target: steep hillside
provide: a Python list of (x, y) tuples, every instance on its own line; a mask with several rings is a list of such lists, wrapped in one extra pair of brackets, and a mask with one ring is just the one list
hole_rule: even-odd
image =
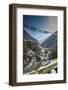
[(39, 42), (28, 34), (25, 29), (24, 31), (23, 29), (23, 38), (24, 42), (25, 40), (29, 41), (28, 40), (33, 42), (37, 44), (39, 44)]
[(45, 48), (52, 48), (56, 47), (57, 43), (57, 30), (56, 32), (52, 34), (49, 38), (42, 43), (42, 46)]

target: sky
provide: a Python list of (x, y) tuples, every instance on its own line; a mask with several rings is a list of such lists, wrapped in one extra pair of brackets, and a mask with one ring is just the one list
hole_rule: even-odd
[[(57, 29), (57, 17), (55, 16), (35, 16), (27, 15), (23, 15), (23, 24), (25, 24), (33, 26), (39, 29), (37, 31), (31, 30), (29, 29), (31, 28), (27, 28), (25, 29), (28, 34), (32, 36), (32, 37), (40, 42), (41, 45), (48, 37), (50, 37)], [(42, 31), (48, 31), (48, 33), (39, 32), (40, 28)]]
[(23, 23), (26, 24), (31, 25), (35, 27), (44, 31), (53, 32), (55, 32), (57, 29), (57, 16), (42, 16), (28, 15), (23, 15)]

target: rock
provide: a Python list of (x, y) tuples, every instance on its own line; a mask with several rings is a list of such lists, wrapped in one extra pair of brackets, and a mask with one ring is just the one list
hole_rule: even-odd
[(50, 51), (46, 51), (48, 50), (39, 45), (37, 45), (31, 41), (27, 41), (29, 40), (25, 41), (24, 40), (25, 46), (24, 50), (23, 63), (23, 73), (25, 74), (32, 71), (33, 70), (35, 70), (41, 66), (44, 66), (48, 64), (47, 59), (48, 61), (48, 54), (49, 56), (48, 52)]

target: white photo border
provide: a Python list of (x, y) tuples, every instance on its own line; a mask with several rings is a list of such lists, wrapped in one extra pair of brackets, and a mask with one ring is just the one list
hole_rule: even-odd
[[(64, 51), (63, 53), (64, 45), (63, 43), (65, 42), (63, 41), (64, 39), (64, 35), (63, 37), (64, 33), (64, 25), (63, 27), (64, 23), (63, 25), (64, 19), (63, 20), (64, 15), (63, 17), (64, 13), (64, 11), (62, 10), (55, 10), (41, 9), (26, 8), (17, 8), (16, 18), (17, 20), (16, 26), (17, 28), (17, 34), (16, 32), (17, 36), (16, 34), (17, 38), (16, 36), (17, 40), (17, 48), (16, 57), (17, 55), (16, 59), (17, 57), (16, 64), (16, 82), (29, 82), (44, 81), (50, 81), (54, 80), (52, 81), (57, 80), (63, 80), (64, 76), (63, 77), (64, 73), (63, 75), (64, 71), (63, 72), (64, 69), (64, 63), (63, 65), (64, 61)], [(58, 29), (58, 45), (57, 43), (58, 49), (58, 73), (54, 74), (41, 74), (37, 75), (39, 74), (35, 75), (23, 75), (22, 71), (23, 69), (23, 15), (35, 15), (50, 16), (57, 16), (58, 18), (58, 27), (57, 25)]]

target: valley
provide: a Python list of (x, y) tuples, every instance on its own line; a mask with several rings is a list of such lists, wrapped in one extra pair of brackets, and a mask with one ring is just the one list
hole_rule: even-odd
[[(36, 32), (32, 31), (34, 32), (31, 31), (31, 32), (28, 30), (24, 29), (23, 32), (23, 74), (36, 74), (40, 73), (38, 74), (51, 73), (57, 73), (57, 31), (53, 33), (48, 33), (50, 32), (46, 33), (48, 32), (42, 32), (44, 33), (40, 32), (38, 34), (38, 30), (37, 32), (35, 31)], [(40, 39), (41, 38), (43, 39)]]

